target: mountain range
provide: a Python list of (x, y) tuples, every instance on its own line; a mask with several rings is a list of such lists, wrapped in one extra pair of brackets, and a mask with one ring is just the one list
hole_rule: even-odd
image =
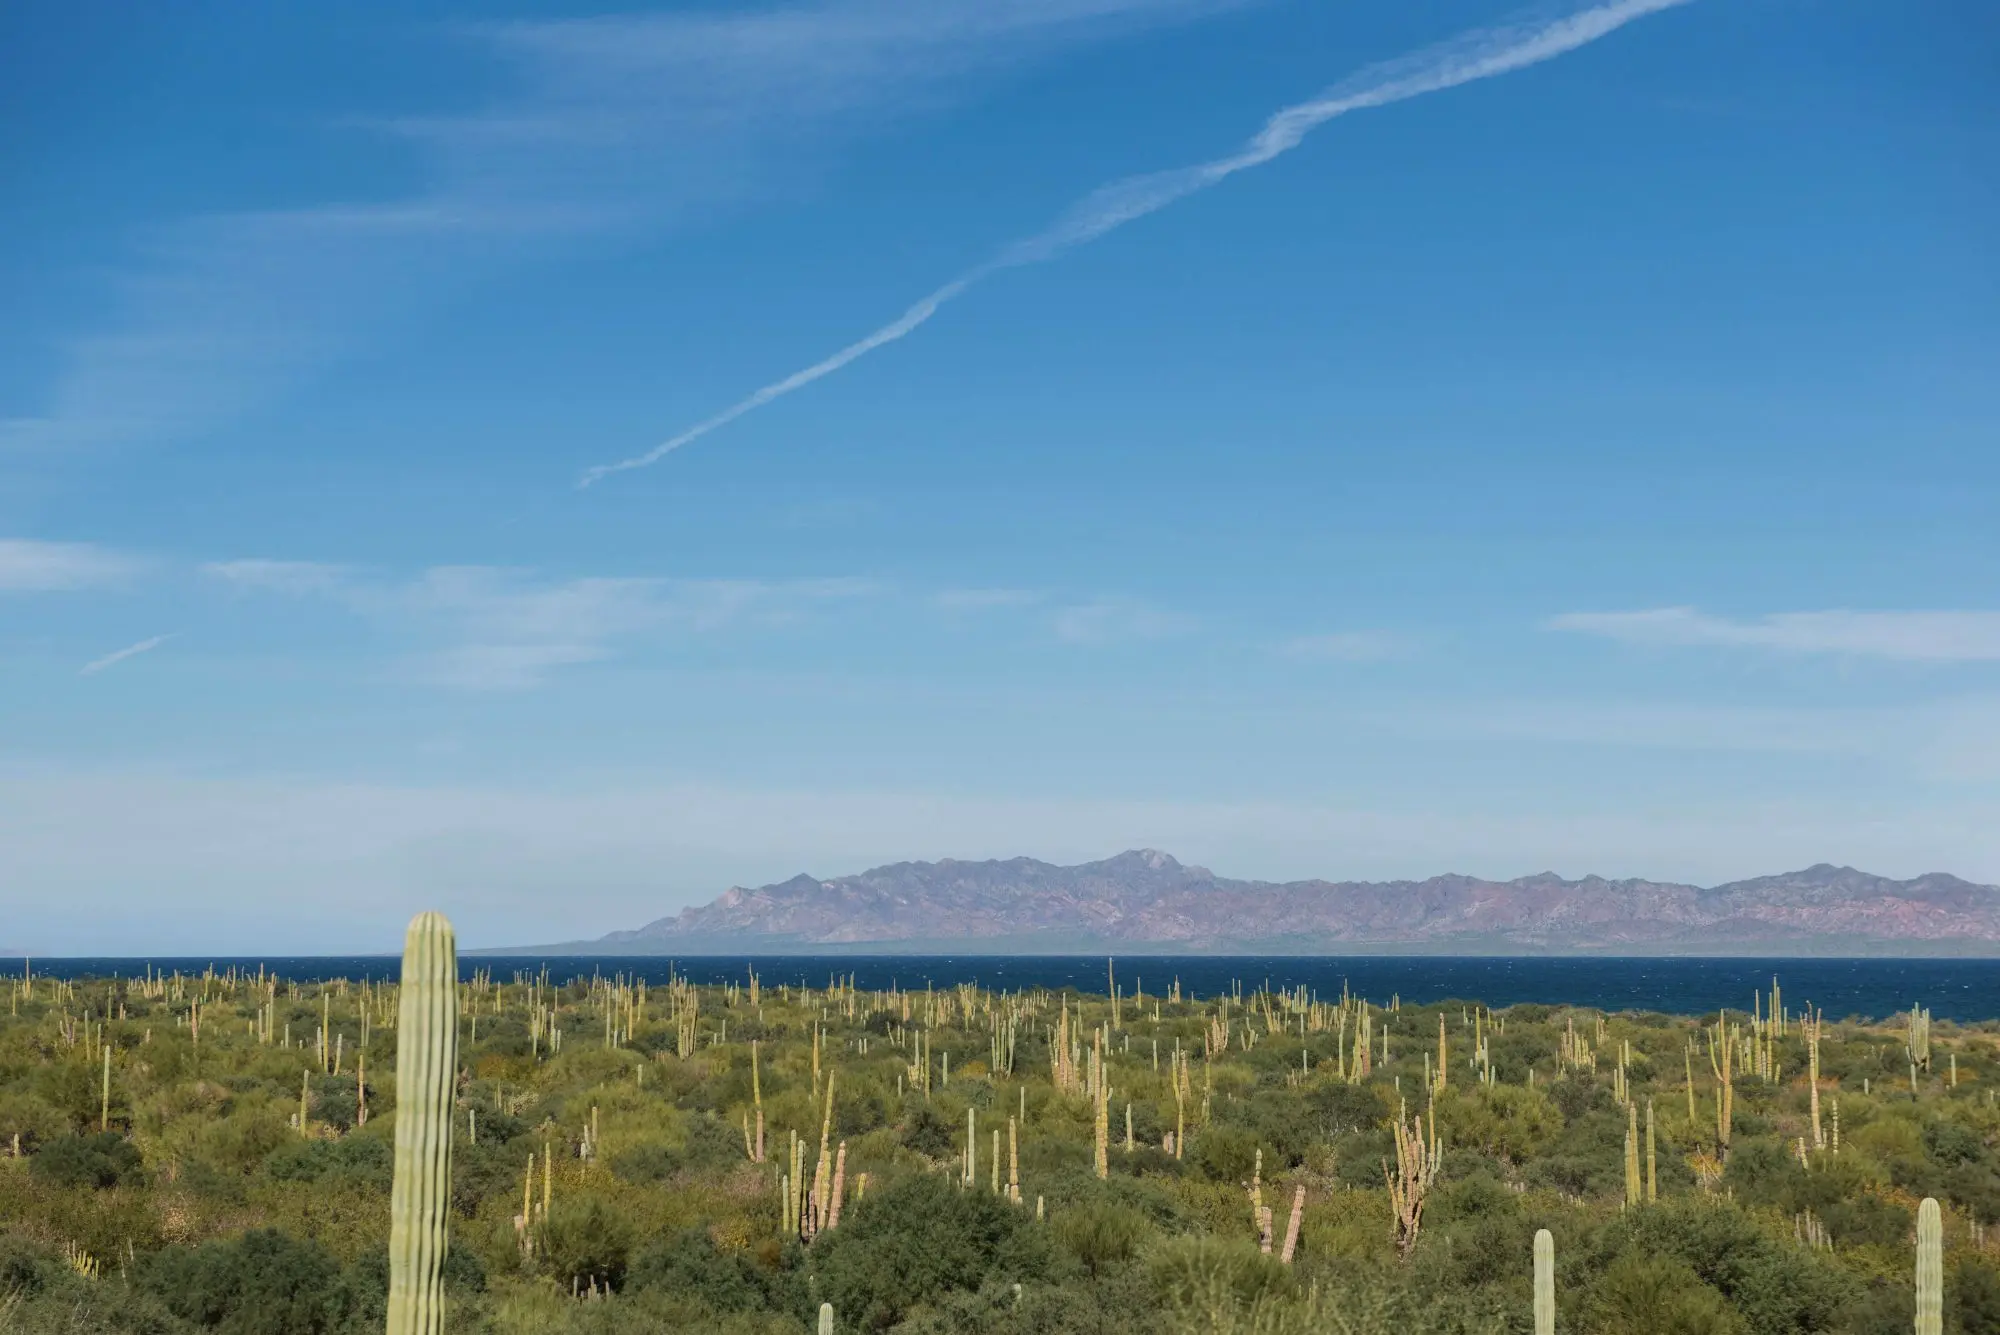
[(1225, 878), (1156, 850), (1142, 849), (1071, 867), (1031, 859), (901, 862), (826, 880), (807, 875), (756, 888), (732, 887), (710, 903), (597, 939), (536, 948), (545, 953), (680, 955), (731, 953), (956, 952), (961, 953), (1278, 953), (1845, 955), (2000, 955), (2000, 889), (1937, 872), (1900, 881), (1829, 864), (1710, 887), (1640, 879), (1564, 878), (1549, 872), (1499, 882), (1461, 874), (1389, 882), (1261, 881)]

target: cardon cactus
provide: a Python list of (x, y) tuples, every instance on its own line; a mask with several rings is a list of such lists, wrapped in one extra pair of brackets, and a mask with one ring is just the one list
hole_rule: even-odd
[(822, 1303), (819, 1309), (817, 1331), (819, 1335), (834, 1335), (835, 1325), (835, 1314), (831, 1303)]
[(1540, 1229), (1535, 1236), (1533, 1246), (1533, 1315), (1535, 1335), (1554, 1335), (1555, 1327), (1554, 1247), (1552, 1234), (1546, 1229)]
[(406, 936), (398, 1026), (395, 1158), (391, 1205), (390, 1268), (387, 1335), (435, 1335), (443, 1330), (443, 1297), (440, 1274), (448, 1242), (448, 1216), (458, 1016), (455, 940), (451, 925), (440, 913), (426, 912), (412, 921)]
[(1937, 1200), (1927, 1197), (1920, 1204), (1917, 1223), (1915, 1335), (1943, 1335), (1942, 1313), (1943, 1293), (1943, 1257), (1941, 1212)]

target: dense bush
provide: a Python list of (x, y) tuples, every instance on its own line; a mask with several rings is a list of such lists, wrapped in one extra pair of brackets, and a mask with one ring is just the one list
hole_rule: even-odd
[(348, 1182), (382, 1191), (388, 1191), (393, 1171), (394, 1149), (389, 1143), (378, 1137), (350, 1136), (335, 1140), (319, 1140), (291, 1143), (274, 1152), (265, 1160), (265, 1171), (274, 1180), (301, 1183)]
[(604, 1200), (594, 1195), (559, 1200), (538, 1232), (538, 1267), (562, 1288), (588, 1290), (596, 1288), (615, 1290), (624, 1285), (635, 1233), (629, 1219)]
[(143, 1160), (138, 1148), (114, 1132), (64, 1137), (46, 1144), (30, 1161), (36, 1175), (57, 1185), (71, 1187), (108, 1188), (139, 1181), (143, 1175)]
[(632, 1289), (651, 1289), (695, 1299), (716, 1313), (744, 1312), (789, 1306), (780, 1278), (782, 1271), (761, 1267), (745, 1252), (720, 1249), (705, 1229), (687, 1229), (648, 1244), (631, 1263), (626, 1282)]
[(380, 1328), (387, 1290), (351, 1282), (336, 1259), (315, 1243), (296, 1240), (274, 1230), (256, 1230), (234, 1240), (209, 1242), (193, 1249), (156, 1252), (138, 1272), (138, 1285), (155, 1295), (169, 1312), (198, 1328), (224, 1335), (345, 1335)]
[(837, 1229), (814, 1248), (813, 1263), (819, 1293), (850, 1321), (864, 1329), (887, 1330), (921, 1304), (953, 1290), (976, 1290), (989, 1281), (1007, 1283), (1043, 1275), (1048, 1265), (1047, 1243), (1041, 1231), (1027, 1227), (1021, 1211), (988, 1194), (963, 1190), (936, 1176), (909, 1176), (878, 1193), (871, 1193)]

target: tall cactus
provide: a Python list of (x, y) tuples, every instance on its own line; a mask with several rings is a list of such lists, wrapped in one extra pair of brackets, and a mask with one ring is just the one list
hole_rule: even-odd
[(834, 1335), (835, 1325), (835, 1314), (831, 1303), (823, 1302), (820, 1307), (818, 1315), (817, 1331), (818, 1335)]
[(1936, 1199), (1927, 1197), (1921, 1202), (1918, 1214), (1915, 1284), (1916, 1297), (1915, 1335), (1942, 1335), (1943, 1264), (1942, 1227), (1940, 1208)]
[(397, 1093), (387, 1335), (436, 1335), (443, 1330), (443, 1298), (440, 1274), (448, 1242), (448, 1213), (458, 1017), (455, 939), (450, 923), (439, 913), (427, 912), (412, 920), (406, 936), (398, 1026)]
[(1555, 1324), (1554, 1247), (1552, 1234), (1546, 1229), (1539, 1229), (1535, 1236), (1533, 1246), (1533, 1314), (1535, 1335), (1554, 1335)]

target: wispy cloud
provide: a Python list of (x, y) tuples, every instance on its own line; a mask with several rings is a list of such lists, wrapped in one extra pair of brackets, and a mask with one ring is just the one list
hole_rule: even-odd
[(1414, 648), (1407, 636), (1377, 629), (1298, 636), (1286, 642), (1284, 648), (1287, 653), (1298, 658), (1354, 662), (1377, 661), (1405, 656)]
[(54, 542), (23, 539), (0, 539), (0, 592), (63, 592), (120, 585), (130, 580), (144, 565), (136, 558), (88, 543)]
[(1940, 719), (1934, 710), (1914, 708), (1820, 708), (1642, 700), (1494, 700), (1471, 706), (1441, 701), (1401, 716), (1393, 726), (1415, 737), (1519, 743), (1554, 743), (1615, 749), (1728, 753), (1860, 755), (1904, 761), (1923, 740), (1932, 736)]
[(1279, 110), (1237, 152), (1184, 167), (1123, 178), (1089, 194), (1044, 230), (1004, 248), (1000, 254), (921, 297), (895, 319), (819, 361), (767, 385), (640, 454), (586, 470), (578, 483), (585, 488), (612, 474), (646, 466), (769, 403), (790, 394), (915, 331), (973, 285), (1004, 270), (1051, 260), (1071, 249), (1292, 150), (1320, 125), (1353, 111), (1384, 106), (1535, 65), (1588, 44), (1644, 16), (1683, 4), (1689, 0), (1615, 0), (1548, 18), (1477, 30), (1429, 50), (1364, 70), (1307, 101)]
[(0, 420), (0, 456), (9, 452), (41, 456), (189, 435), (250, 410), (296, 381), (303, 372), (344, 348), (355, 326), (384, 319), (408, 304), (412, 292), (436, 289), (440, 275), (460, 273), (467, 248), (463, 219), (388, 206), (281, 210), (190, 218), (155, 226), (146, 245), (122, 265), (102, 264), (113, 276), (107, 296), (119, 315), (108, 328), (58, 341), (63, 364), (38, 415)]
[(1199, 624), (1193, 617), (1140, 602), (1120, 599), (1101, 599), (1060, 608), (1053, 617), (1052, 625), (1057, 638), (1075, 644), (1098, 645), (1165, 638), (1190, 632)]
[(242, 591), (297, 595), (335, 593), (347, 587), (353, 574), (351, 568), (342, 565), (312, 562), (258, 559), (206, 563), (202, 568), (203, 572)]
[(1001, 587), (985, 588), (959, 588), (942, 590), (932, 595), (931, 600), (934, 605), (947, 611), (974, 611), (1003, 608), (1016, 608), (1030, 606), (1046, 601), (1047, 595), (1037, 590)]
[(1235, 0), (934, 0), (917, 6), (886, 0), (828, 0), (778, 9), (465, 25), (442, 59), (496, 63), (512, 85), (491, 103), (453, 116), (350, 115), (347, 126), (417, 154), (422, 183), (407, 197), (191, 217), (155, 228), (108, 294), (121, 313), (108, 327), (66, 341), (63, 367), (36, 413), (0, 422), (0, 452), (49, 453), (193, 435), (256, 408), (352, 345), (361, 333), (552, 245), (679, 226), (797, 181), (829, 160), (828, 147), (888, 116), (963, 99), (979, 87), (978, 75), (1152, 22), (1185, 20)]
[(418, 654), (409, 660), (402, 675), (415, 683), (482, 691), (518, 691), (541, 685), (555, 669), (598, 661), (610, 656), (610, 650), (601, 645), (544, 643), (467, 644)]
[(1576, 612), (1553, 617), (1547, 624), (1552, 629), (1590, 634), (1632, 644), (1671, 646), (1718, 646), (1756, 648), (1795, 654), (1823, 654), (1934, 662), (2000, 661), (2000, 611), (1956, 610), (1872, 611), (1838, 610), (1778, 613), (1744, 621), (1709, 615), (1688, 606), (1619, 612)]
[(1032, 624), (1068, 644), (1098, 646), (1166, 638), (1193, 632), (1200, 624), (1196, 617), (1131, 597), (1115, 595), (1065, 597), (1045, 590), (1015, 587), (957, 587), (929, 593), (923, 600), (952, 619), (964, 618), (983, 613), (1028, 613)]
[(442, 567), (429, 570), (411, 584), (365, 593), (360, 600), (368, 608), (459, 627), (473, 638), (531, 644), (601, 644), (619, 637), (662, 628), (710, 631), (745, 623), (769, 626), (794, 622), (810, 607), (868, 596), (878, 590), (872, 580), (823, 578), (790, 580), (593, 577), (550, 581), (526, 572), (490, 567)]
[(148, 638), (105, 655), (86, 664), (80, 670), (80, 675), (93, 675), (131, 658), (150, 652), (173, 638), (172, 634), (163, 634)]
[(434, 567), (408, 578), (390, 578), (338, 565), (259, 559), (210, 563), (206, 573), (246, 592), (329, 601), (415, 644), (398, 676), (420, 683), (486, 689), (519, 689), (539, 684), (560, 668), (616, 658), (619, 648), (650, 636), (711, 633), (734, 627), (769, 628), (804, 622), (815, 609), (874, 596), (882, 586), (858, 577), (793, 579), (609, 577), (550, 578), (528, 570), (468, 565)]

